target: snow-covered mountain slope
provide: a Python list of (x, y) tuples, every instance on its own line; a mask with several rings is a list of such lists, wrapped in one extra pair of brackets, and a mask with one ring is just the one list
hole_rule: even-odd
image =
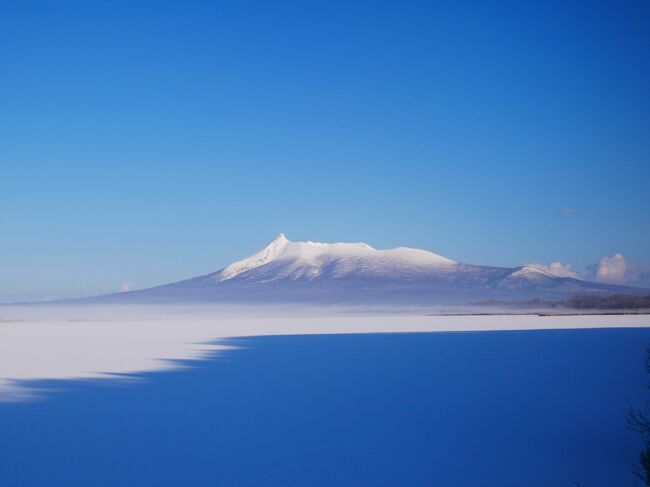
[(332, 303), (357, 303), (460, 304), (492, 299), (510, 300), (539, 298), (544, 299), (562, 299), (576, 293), (594, 292), (643, 294), (649, 290), (588, 282), (566, 277), (558, 277), (532, 266), (508, 268), (463, 264), (427, 251), (402, 247), (384, 250), (378, 250), (364, 243), (338, 243), (292, 242), (282, 233), (259, 252), (213, 273), (187, 280), (143, 290), (106, 296), (94, 299), (123, 302), (178, 302), (195, 301), (252, 303), (263, 302), (334, 304)]
[(454, 261), (426, 251), (409, 248), (398, 248), (386, 250), (378, 250), (364, 243), (340, 243), (292, 242), (287, 239), (284, 234), (280, 235), (261, 251), (247, 258), (232, 264), (214, 275), (216, 281), (220, 282), (232, 279), (254, 279), (268, 281), (287, 279), (341, 279), (349, 276), (382, 278), (418, 276), (448, 268), (456, 264)]

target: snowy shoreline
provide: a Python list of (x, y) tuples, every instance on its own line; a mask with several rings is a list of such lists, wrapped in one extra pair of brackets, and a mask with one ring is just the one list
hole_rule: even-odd
[(0, 365), (0, 401), (28, 400), (34, 393), (33, 384), (37, 381), (83, 379), (120, 379), (120, 375), (172, 369), (184, 366), (178, 361), (199, 360), (231, 348), (227, 344), (228, 338), (281, 335), (381, 333), (470, 332), (650, 327), (650, 316), (645, 314), (587, 315), (430, 315), (401, 313), (344, 313), (333, 310), (298, 310), (294, 313), (282, 313), (278, 310), (233, 310), (209, 311), (205, 309), (181, 310), (140, 310), (76, 308), (72, 311), (17, 308), (11, 311), (5, 307), (0, 315)]

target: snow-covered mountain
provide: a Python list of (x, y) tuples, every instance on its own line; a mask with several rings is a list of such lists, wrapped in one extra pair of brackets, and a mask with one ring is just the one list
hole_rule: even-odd
[(340, 243), (290, 242), (284, 234), (280, 235), (261, 251), (252, 256), (232, 264), (216, 274), (215, 278), (220, 282), (232, 279), (275, 281), (285, 279), (304, 279), (308, 280), (321, 279), (342, 279), (348, 277), (382, 278), (423, 276), (454, 265), (454, 261), (426, 251), (408, 248), (398, 248), (386, 250), (378, 250), (364, 243)]
[(582, 281), (572, 278), (555, 276), (533, 266), (508, 268), (463, 264), (427, 251), (405, 247), (383, 250), (376, 249), (364, 243), (338, 243), (292, 242), (282, 233), (259, 252), (213, 273), (163, 286), (94, 298), (103, 301), (132, 302), (213, 302), (256, 303), (263, 302), (332, 304), (337, 303), (382, 304), (462, 304), (484, 300), (561, 299), (577, 293), (593, 292), (643, 294), (649, 290)]

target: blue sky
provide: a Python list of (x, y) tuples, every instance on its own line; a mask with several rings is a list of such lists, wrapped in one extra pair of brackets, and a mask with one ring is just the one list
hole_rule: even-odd
[(376, 247), (407, 246), (425, 248), (460, 261), (496, 265), (570, 263), (577, 272), (619, 252), (634, 270), (650, 267), (650, 2), (624, 2), (73, 2), (3, 2), (0, 13), (0, 301), (70, 296), (114, 290), (127, 283), (142, 287), (206, 273), (253, 252), (283, 230), (291, 240), (365, 241)]

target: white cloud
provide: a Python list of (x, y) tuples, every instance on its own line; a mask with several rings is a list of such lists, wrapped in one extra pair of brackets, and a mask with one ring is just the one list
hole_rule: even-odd
[(576, 277), (578, 274), (571, 269), (571, 264), (564, 264), (560, 262), (554, 262), (548, 265), (542, 264), (530, 264), (529, 266), (546, 272), (553, 275), (560, 277)]
[(128, 283), (125, 283), (121, 284), (120, 289), (119, 287), (120, 292), (127, 292), (132, 290), (135, 288), (135, 284), (127, 282)]
[(628, 264), (622, 254), (617, 253), (610, 257), (606, 256), (601, 258), (599, 262), (596, 274), (596, 278), (598, 281), (609, 282), (618, 282), (616, 283), (624, 282), (626, 276), (626, 272), (628, 268)]

